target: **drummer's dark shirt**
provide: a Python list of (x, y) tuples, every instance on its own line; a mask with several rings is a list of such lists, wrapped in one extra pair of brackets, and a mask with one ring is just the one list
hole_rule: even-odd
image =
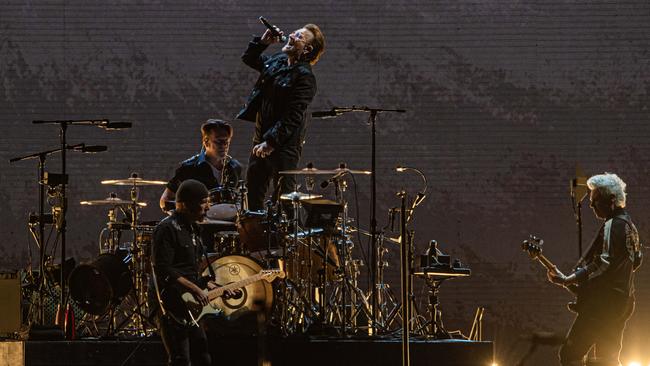
[[(221, 177), (215, 177), (209, 162), (206, 159), (204, 150), (202, 152), (182, 162), (176, 170), (173, 178), (168, 182), (167, 186), (171, 191), (175, 193), (182, 182), (188, 179), (194, 179), (203, 183), (209, 190), (220, 186)], [(242, 165), (235, 159), (229, 159), (224, 172), (225, 178), (225, 185), (234, 189), (242, 177)]]
[(201, 282), (199, 271), (199, 263), (205, 250), (201, 238), (199, 225), (190, 221), (182, 214), (175, 212), (170, 216), (165, 218), (155, 228), (153, 234), (153, 240), (152, 261), (158, 283), (162, 287), (177, 283), (176, 279), (182, 276), (200, 286)]

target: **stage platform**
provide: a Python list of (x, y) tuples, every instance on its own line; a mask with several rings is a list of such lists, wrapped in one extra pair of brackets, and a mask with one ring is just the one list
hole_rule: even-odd
[[(164, 366), (166, 359), (164, 348), (158, 337), (130, 340), (86, 340), (64, 341), (0, 341), (0, 364), (6, 366)], [(380, 339), (333, 339), (309, 337), (293, 338), (270, 338), (265, 345), (272, 366), (359, 366), (363, 365), (382, 366), (395, 366), (401, 364), (401, 342), (400, 338)], [(490, 366), (493, 358), (493, 346), (491, 342), (479, 342), (460, 340), (412, 340), (410, 348), (412, 366)], [(223, 365), (254, 366), (258, 365), (258, 357), (263, 347), (256, 337), (224, 337), (211, 340), (214, 365)]]

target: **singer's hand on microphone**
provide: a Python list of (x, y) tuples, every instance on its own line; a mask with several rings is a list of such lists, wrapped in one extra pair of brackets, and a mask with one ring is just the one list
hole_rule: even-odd
[(284, 34), (284, 32), (280, 31), (276, 26), (276, 31), (281, 35), (279, 36), (274, 36), (272, 31), (268, 29), (264, 33), (261, 38), (261, 43), (268, 45), (281, 42), (281, 38)]

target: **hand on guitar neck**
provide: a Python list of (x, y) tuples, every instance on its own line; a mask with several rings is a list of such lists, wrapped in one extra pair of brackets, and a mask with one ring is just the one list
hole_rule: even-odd
[(547, 277), (550, 282), (563, 287), (577, 297), (575, 301), (566, 304), (570, 311), (577, 313), (581, 310), (584, 304), (582, 298), (583, 296), (581, 287), (576, 282), (576, 276), (574, 272), (568, 276), (564, 275), (555, 265), (542, 254), (543, 239), (531, 235), (528, 240), (525, 240), (522, 244), (522, 249), (528, 254), (531, 259), (539, 261), (547, 270)]
[(562, 273), (555, 264), (554, 264), (543, 255), (542, 252), (543, 239), (531, 235), (528, 240), (525, 240), (522, 244), (522, 248), (530, 257), (532, 259), (539, 261), (547, 270), (547, 277), (550, 282), (565, 287), (572, 285), (575, 281), (575, 273), (567, 276)]

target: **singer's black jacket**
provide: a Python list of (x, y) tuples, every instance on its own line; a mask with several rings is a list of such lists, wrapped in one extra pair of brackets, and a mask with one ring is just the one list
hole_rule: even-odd
[(261, 43), (259, 37), (255, 37), (249, 44), (247, 49), (242, 56), (242, 61), (252, 68), (259, 71), (260, 75), (244, 107), (238, 114), (237, 118), (257, 123), (253, 143), (258, 144), (264, 141), (278, 151), (286, 153), (299, 155), (306, 129), (307, 109), (313, 99), (317, 89), (316, 82), (311, 66), (308, 62), (299, 62), (291, 66), (287, 66), (287, 54), (279, 53), (269, 56), (261, 54), (268, 47)]

